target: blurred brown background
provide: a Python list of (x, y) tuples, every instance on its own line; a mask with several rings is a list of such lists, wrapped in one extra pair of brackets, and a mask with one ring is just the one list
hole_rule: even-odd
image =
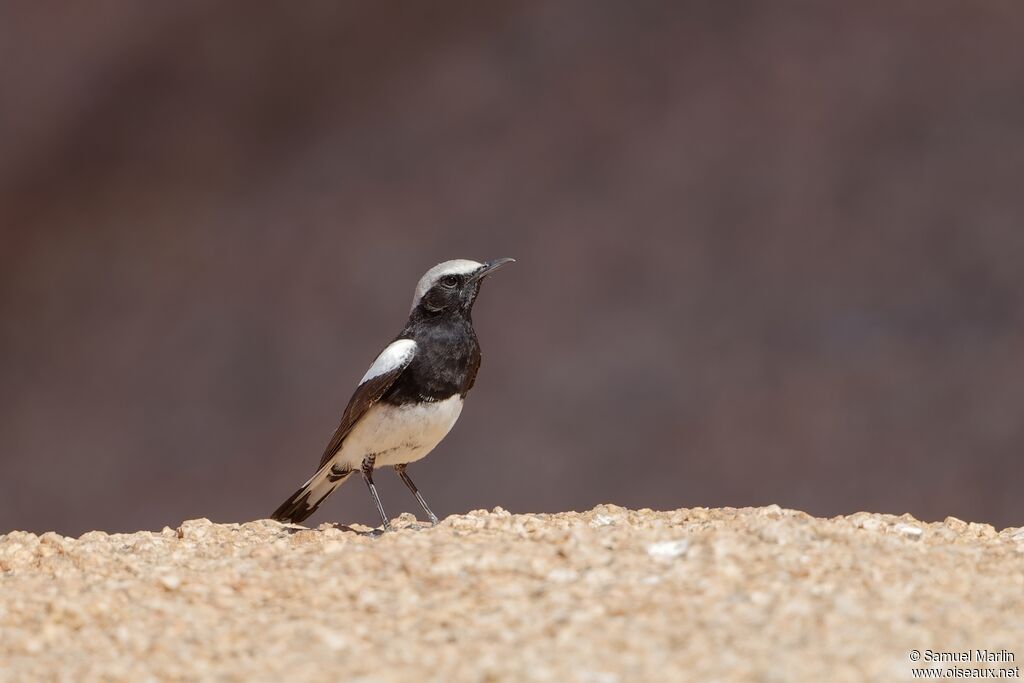
[[(564, 510), (608, 502), (637, 507), (784, 505), (826, 516), (863, 509), (1021, 525), (1024, 434), (1024, 3), (1014, 2), (721, 3), (524, 2), (225, 4), (192, 0), (174, 3), (8, 3), (0, 13), (0, 530), (135, 530), (202, 516), (233, 522), (265, 516), (309, 476), (359, 376), (403, 323), (415, 281), (428, 266), (448, 258), (519, 258), (485, 287), (475, 317), (485, 354), (479, 382), (452, 436), (412, 473), (440, 515), (499, 505), (518, 511)], [(311, 523), (376, 519), (363, 486), (356, 482), (332, 497)], [(391, 473), (379, 477), (389, 514), (418, 508)]]

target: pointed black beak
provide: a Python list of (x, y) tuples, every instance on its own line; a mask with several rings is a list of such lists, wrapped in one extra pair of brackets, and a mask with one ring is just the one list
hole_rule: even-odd
[(501, 258), (486, 262), (483, 267), (476, 271), (471, 278), (474, 281), (482, 279), (492, 273), (506, 264), (515, 262), (514, 258)]

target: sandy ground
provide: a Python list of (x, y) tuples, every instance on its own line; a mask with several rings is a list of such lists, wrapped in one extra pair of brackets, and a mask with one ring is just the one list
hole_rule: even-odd
[[(435, 528), (424, 528), (407, 515), (397, 520), (398, 530), (378, 538), (329, 527), (296, 532), (269, 520), (228, 526), (197, 519), (161, 532), (110, 535), (93, 531), (78, 539), (14, 532), (0, 537), (0, 680), (7, 681), (197, 681), (546, 681), (594, 683), (653, 681), (910, 681), (912, 652), (1006, 651), (1017, 661), (987, 665), (1012, 670), (1024, 656), (1024, 531), (948, 520), (928, 525), (910, 518), (862, 513), (827, 520), (773, 507), (751, 509), (684, 509), (665, 513), (603, 506), (585, 513), (511, 515), (500, 509), (450, 517)], [(954, 664), (960, 668), (987, 666), (976, 662)]]

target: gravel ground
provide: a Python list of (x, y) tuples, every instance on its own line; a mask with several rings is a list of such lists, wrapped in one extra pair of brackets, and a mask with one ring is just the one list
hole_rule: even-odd
[(697, 509), (658, 512), (602, 506), (585, 513), (512, 515), (500, 509), (447, 518), (436, 528), (424, 528), (407, 514), (397, 520), (397, 531), (380, 537), (329, 527), (298, 531), (271, 521), (221, 525), (194, 519), (176, 529), (130, 534), (86, 533), (80, 539), (15, 532), (0, 536), (0, 681), (138, 681), (546, 681), (596, 683), (647, 681), (888, 681), (911, 679), (910, 651), (1008, 650), (1018, 661), (994, 667), (1015, 667), (1024, 655), (1024, 531), (949, 520), (927, 525), (912, 518), (863, 513), (826, 520), (779, 508)]

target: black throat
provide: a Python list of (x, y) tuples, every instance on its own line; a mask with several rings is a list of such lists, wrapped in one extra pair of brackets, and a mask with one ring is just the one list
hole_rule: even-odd
[(395, 339), (413, 339), (417, 345), (417, 352), (409, 366), (401, 374), (383, 396), (381, 400), (394, 405), (445, 400), (457, 394), (464, 397), (472, 387), (480, 364), (481, 356), (477, 337), (468, 313), (460, 311), (444, 311), (434, 315), (425, 315), (418, 310), (413, 313), (405, 327)]

